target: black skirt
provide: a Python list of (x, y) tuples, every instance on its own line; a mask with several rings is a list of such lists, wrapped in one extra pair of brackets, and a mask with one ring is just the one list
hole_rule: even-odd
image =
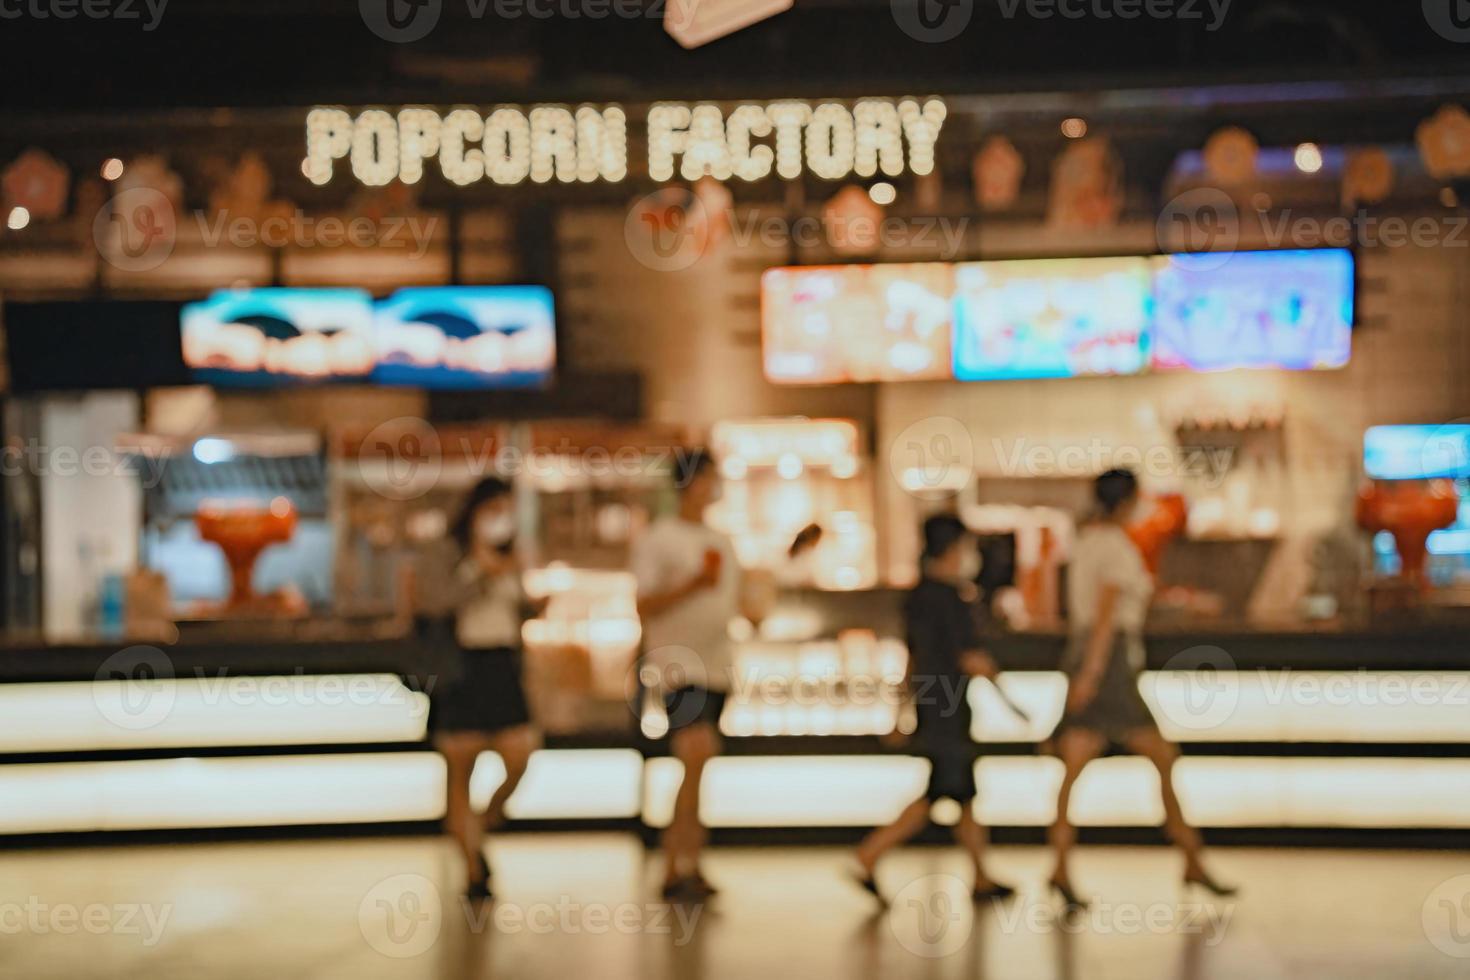
[(531, 708), (526, 700), (526, 689), (522, 679), (523, 658), (519, 650), (505, 646), (476, 649), (464, 648), (454, 638), (453, 627), (439, 622), (425, 629), (421, 623), (422, 635), (438, 648), (436, 660), (444, 669), (433, 686), (423, 685), (429, 694), (429, 731), (434, 732), (498, 732), (531, 723)]
[(665, 694), (663, 699), (669, 726), (669, 734), (699, 724), (709, 724), (717, 729), (728, 698), (726, 693), (699, 686), (682, 686)]

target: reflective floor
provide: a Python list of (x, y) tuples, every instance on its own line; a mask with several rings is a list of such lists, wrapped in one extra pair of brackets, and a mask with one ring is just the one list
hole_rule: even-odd
[(1082, 848), (1073, 874), (1081, 890), (1097, 899), (1086, 913), (1066, 919), (1041, 888), (1048, 860), (1040, 848), (996, 848), (992, 873), (1022, 887), (1016, 900), (977, 910), (967, 900), (968, 870), (958, 851), (915, 847), (892, 856), (879, 872), (893, 905), (885, 912), (844, 878), (848, 854), (840, 848), (732, 848), (713, 851), (707, 868), (724, 892), (701, 906), (669, 907), (658, 900), (659, 861), (628, 836), (590, 835), (509, 835), (491, 844), (499, 901), (471, 907), (457, 899), (462, 874), (446, 842), (435, 837), (19, 850), (0, 855), (0, 976), (22, 978), (377, 978), (485, 977), (632, 980), (943, 978), (1042, 980), (1046, 978), (1416, 978), (1470, 977), (1470, 854), (1425, 852), (1218, 850), (1214, 862), (1220, 876), (1243, 885), (1240, 897), (1221, 901), (1181, 887), (1175, 855), (1157, 848)]

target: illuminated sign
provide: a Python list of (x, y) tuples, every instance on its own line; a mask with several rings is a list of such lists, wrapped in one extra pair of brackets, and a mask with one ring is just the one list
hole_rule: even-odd
[(287, 383), (338, 381), (455, 389), (539, 387), (549, 382), (555, 366), (555, 322), (552, 292), (541, 285), (501, 285), (497, 286), (409, 287), (376, 302), (366, 290), (350, 289), (270, 288), (218, 290), (206, 300), (183, 305), (181, 320), (183, 354), (197, 381), (221, 385), (275, 386)]
[(1316, 370), (1343, 368), (1351, 356), (1355, 279), (1354, 255), (1346, 248), (1152, 256), (768, 268), (761, 279), (762, 343), (766, 379), (780, 384), (820, 384), (953, 378), (968, 381), (1245, 369)]
[[(619, 182), (628, 174), (628, 117), (621, 107), (542, 105), (527, 108), (500, 106), (488, 112), (460, 107), (443, 114), (430, 107), (369, 108), (356, 114), (339, 107), (314, 107), (307, 116), (304, 173), (316, 185), (328, 184), (342, 160), (361, 184), (417, 183), (433, 160), (447, 181), (462, 187), (485, 181), (495, 184)], [(774, 175), (791, 181), (809, 173), (825, 180), (932, 172), (934, 149), (947, 112), (942, 99), (862, 99), (853, 103), (784, 101), (723, 106), (707, 103), (664, 102), (650, 106), (645, 119), (648, 176), (655, 181), (701, 178), (759, 180)]]

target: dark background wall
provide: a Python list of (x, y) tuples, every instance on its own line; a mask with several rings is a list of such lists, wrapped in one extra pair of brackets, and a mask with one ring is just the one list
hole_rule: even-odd
[[(939, 44), (917, 40), (898, 29), (894, 10), (916, 0), (800, 0), (786, 13), (692, 52), (683, 51), (661, 28), (662, 1), (620, 0), (619, 9), (642, 8), (644, 17), (567, 16), (597, 7), (588, 0), (530, 0), (552, 16), (532, 17), (517, 0), (411, 0), (440, 7), (439, 23), (427, 37), (412, 43), (389, 43), (368, 31), (358, 3), (347, 0), (170, 0), (151, 31), (145, 0), (126, 0), (136, 19), (40, 18), (12, 1), (0, 26), (0, 91), (7, 110), (100, 109), (147, 106), (267, 106), (325, 101), (586, 99), (787, 95), (795, 89), (835, 94), (889, 91), (920, 79), (935, 91), (1009, 91), (1070, 86), (1101, 78), (1112, 84), (1389, 75), (1459, 71), (1470, 64), (1470, 43), (1457, 43), (1434, 29), (1419, 0), (1232, 0), (1214, 31), (1210, 0), (1168, 0), (1174, 10), (1200, 16), (1160, 18), (1035, 18), (1030, 0), (942, 0), (970, 19), (959, 36)], [(1091, 10), (1094, 0), (1066, 0), (1071, 8)], [(361, 0), (368, 7), (391, 0)], [(1447, 12), (1458, 0), (1441, 0)]]

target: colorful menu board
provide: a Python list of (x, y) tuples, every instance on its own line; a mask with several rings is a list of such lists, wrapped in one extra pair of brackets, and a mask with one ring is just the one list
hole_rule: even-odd
[(1355, 278), (1353, 257), (1348, 250), (1324, 249), (1158, 256), (778, 268), (767, 271), (762, 280), (763, 347), (766, 376), (774, 382), (803, 384), (947, 378), (985, 380), (1139, 374), (1151, 371), (1208, 371), (1241, 368), (1326, 369), (1343, 367), (1350, 357)]
[(377, 383), (441, 388), (536, 387), (546, 384), (554, 369), (556, 352), (553, 301), (550, 290), (540, 286), (496, 286), (488, 287), (439, 287), (402, 289), (376, 305), (377, 362), (371, 379)]
[(1209, 371), (1237, 368), (1278, 368), (1304, 370), (1344, 367), (1350, 356), (1355, 274), (1352, 254), (1343, 249), (1238, 252), (1222, 265), (1216, 256), (1201, 254), (1157, 257), (1155, 273), (1152, 368)]
[(270, 386), (293, 380), (297, 382), (367, 380), (376, 361), (371, 297), (365, 290), (263, 288), (217, 291), (204, 301), (185, 305), (181, 313), (183, 358), (197, 380), (207, 383)]
[(257, 386), (329, 382), (354, 382), (444, 388), (490, 388), (542, 386), (549, 381), (555, 366), (555, 325), (552, 293), (542, 286), (408, 287), (377, 303), (363, 290), (270, 288), (217, 291), (204, 301), (185, 305), (182, 312), (183, 357), (196, 380), (213, 384)]
[(950, 377), (954, 282), (953, 267), (942, 263), (862, 265), (770, 269), (762, 277), (762, 325), (766, 375), (771, 381), (803, 384), (899, 380), (942, 379)]
[(1137, 373), (1144, 368), (1150, 307), (1150, 266), (1143, 258), (1071, 259), (964, 263), (956, 266), (955, 324), (952, 372), (960, 380), (1061, 377)]

